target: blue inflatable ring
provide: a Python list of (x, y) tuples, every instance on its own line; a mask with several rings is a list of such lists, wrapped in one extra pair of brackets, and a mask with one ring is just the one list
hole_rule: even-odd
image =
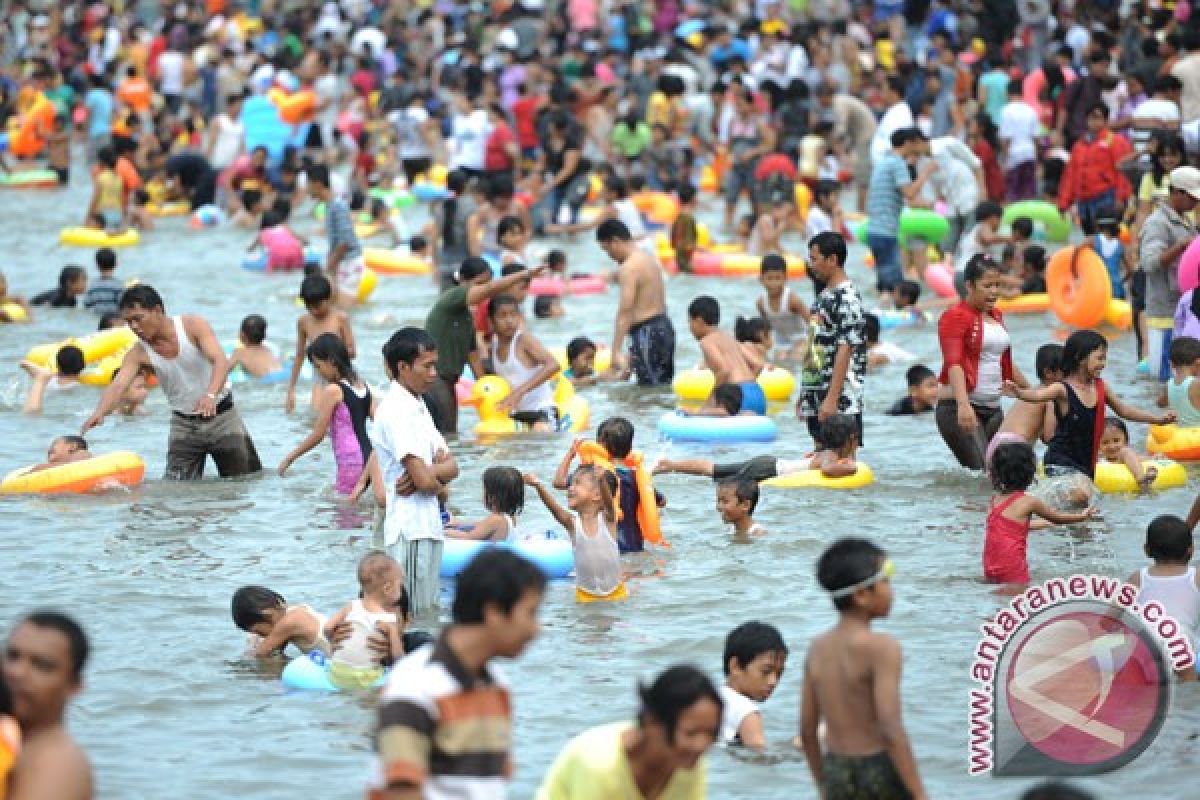
[(411, 188), (411, 193), (418, 201), (427, 202), (442, 200), (447, 199), (450, 195), (449, 191), (444, 187), (426, 183), (416, 183)]
[(447, 538), (444, 543), (440, 572), (442, 578), (453, 579), (464, 569), (479, 552), (488, 547), (505, 547), (537, 565), (550, 580), (568, 578), (574, 570), (574, 557), (571, 542), (562, 535), (547, 531), (545, 535), (519, 541), (495, 543), (479, 541)]
[(663, 437), (671, 441), (686, 442), (771, 442), (777, 438), (777, 426), (772, 418), (760, 415), (741, 415), (734, 417), (712, 417), (686, 415), (674, 410), (666, 414), (659, 420), (658, 431)]
[[(285, 667), (281, 676), (281, 680), (286, 688), (295, 690), (337, 692), (342, 690), (333, 684), (330, 679), (327, 664), (316, 662), (310, 654), (292, 659)], [(386, 673), (370, 688), (378, 688), (383, 686), (388, 678)]]
[[(250, 271), (263, 273), (267, 272), (268, 255), (265, 249), (259, 248), (243, 256), (241, 264), (243, 269)], [(322, 258), (321, 253), (312, 246), (304, 247), (304, 264), (313, 265), (319, 264)]]

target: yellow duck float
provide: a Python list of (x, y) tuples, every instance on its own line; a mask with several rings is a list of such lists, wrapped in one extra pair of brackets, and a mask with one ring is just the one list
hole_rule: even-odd
[[(479, 415), (479, 421), (475, 428), (476, 435), (509, 435), (528, 431), (530, 427), (512, 419), (507, 412), (499, 410), (498, 406), (511, 392), (511, 387), (505, 379), (495, 375), (486, 375), (475, 382), (465, 404), (475, 407)], [(560, 377), (555, 388), (555, 402), (559, 415), (560, 431), (579, 432), (586, 430), (590, 422), (590, 406), (585, 398), (578, 395), (569, 381)]]
[(1176, 425), (1166, 425), (1162, 426), (1150, 426), (1147, 449), (1150, 454), (1164, 457), (1177, 461), (1200, 461), (1200, 428), (1192, 427), (1180, 427)]

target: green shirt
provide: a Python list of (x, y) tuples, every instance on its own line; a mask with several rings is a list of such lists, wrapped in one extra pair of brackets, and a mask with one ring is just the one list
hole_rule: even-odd
[(619, 122), (614, 126), (611, 136), (613, 144), (624, 157), (630, 159), (636, 159), (649, 146), (652, 140), (652, 133), (650, 127), (644, 122), (640, 122), (633, 130), (624, 122)]
[(443, 379), (457, 381), (461, 376), (469, 354), (475, 349), (475, 331), (472, 317), (466, 302), (469, 286), (461, 285), (447, 290), (440, 295), (427, 315), (425, 329), (438, 345), (437, 372)]
[(59, 114), (70, 117), (75, 102), (76, 92), (70, 85), (64, 83), (56, 87), (45, 92), (46, 97), (54, 104)]

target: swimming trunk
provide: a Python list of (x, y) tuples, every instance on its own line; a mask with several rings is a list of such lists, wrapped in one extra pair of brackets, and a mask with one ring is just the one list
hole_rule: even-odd
[(597, 595), (587, 591), (576, 586), (575, 595), (576, 602), (582, 603), (586, 603), (606, 601), (617, 601), (627, 599), (629, 595), (626, 585), (622, 582), (615, 590), (608, 594), (604, 595)]
[(357, 298), (359, 288), (364, 272), (364, 263), (362, 255), (342, 258), (337, 267), (337, 281), (338, 289), (352, 298)]
[(742, 401), (741, 412), (750, 412), (761, 415), (765, 415), (767, 411), (767, 401), (762, 387), (755, 381), (751, 381), (738, 384), (742, 390)]
[(510, 416), (514, 421), (531, 426), (541, 423), (547, 424), (551, 430), (558, 431), (559, 419), (557, 408), (552, 407), (535, 411), (519, 411), (511, 412)]
[(384, 669), (378, 666), (372, 667), (359, 667), (336, 660), (330, 660), (328, 671), (330, 682), (339, 689), (348, 690), (363, 690), (368, 689), (375, 685), (384, 675)]
[(664, 314), (660, 314), (635, 325), (629, 331), (631, 342), (631, 365), (640, 386), (652, 386), (669, 385), (673, 381), (674, 370), (675, 333), (671, 320)]
[(823, 791), (825, 800), (907, 800), (911, 796), (886, 752), (868, 756), (847, 756), (826, 754), (822, 757), (823, 773)]

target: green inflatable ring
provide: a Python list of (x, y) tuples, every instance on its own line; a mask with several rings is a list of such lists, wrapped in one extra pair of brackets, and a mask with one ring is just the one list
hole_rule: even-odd
[(867, 232), (869, 221), (865, 216), (861, 221), (856, 224), (851, 230), (854, 238), (858, 243), (866, 244), (867, 240)]
[(394, 209), (403, 209), (411, 207), (416, 204), (416, 198), (410, 193), (404, 190), (394, 189), (389, 190), (376, 187), (369, 190), (369, 196), (383, 200)]
[(1068, 241), (1071, 229), (1071, 224), (1068, 218), (1061, 214), (1054, 204), (1039, 200), (1027, 200), (1010, 204), (1004, 211), (1002, 219), (1002, 224), (1009, 225), (1017, 218), (1026, 217), (1033, 221), (1042, 223), (1045, 229), (1046, 239), (1051, 242), (1064, 243)]
[(900, 219), (900, 239), (917, 238), (934, 245), (940, 244), (949, 233), (949, 223), (942, 215), (927, 209), (905, 208), (902, 213)]

